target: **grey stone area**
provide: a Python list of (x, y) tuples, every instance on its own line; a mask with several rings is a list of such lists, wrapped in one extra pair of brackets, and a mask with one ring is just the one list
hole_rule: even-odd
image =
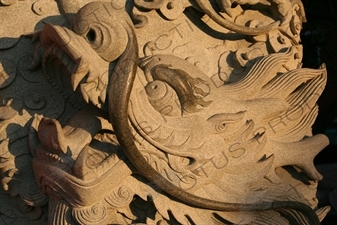
[[(302, 48), (299, 35), (306, 18), (301, 0), (136, 0), (132, 1), (48, 0), (0, 0), (0, 186), (0, 224), (89, 224), (254, 224), (258, 225), (320, 224), (331, 208), (327, 206), (318, 207), (316, 195), (318, 181), (329, 171), (336, 171), (335, 166), (315, 168), (312, 160), (330, 142), (324, 134), (313, 135), (311, 128), (318, 114), (317, 100), (326, 86), (326, 70), (324, 64), (317, 68), (302, 68)], [(336, 208), (336, 191), (328, 193), (330, 202)], [(329, 183), (321, 183), (328, 191), (335, 187)], [(323, 189), (318, 195), (326, 196)]]

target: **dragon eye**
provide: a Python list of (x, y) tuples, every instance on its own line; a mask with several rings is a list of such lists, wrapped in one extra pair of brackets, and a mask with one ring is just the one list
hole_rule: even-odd
[(110, 62), (118, 58), (124, 51), (127, 45), (128, 41), (128, 35), (126, 31), (123, 26), (110, 18), (106, 19), (101, 19), (103, 20), (98, 22), (90, 20), (90, 18), (81, 18), (79, 13), (79, 17), (75, 19), (72, 29), (77, 35), (82, 36), (92, 49), (94, 49), (99, 56), (105, 60)]
[(89, 43), (93, 43), (95, 41), (96, 37), (96, 32), (92, 29), (90, 29), (87, 34), (86, 37), (86, 38)]
[[(90, 27), (87, 32), (84, 36), (87, 41), (91, 46), (93, 49), (98, 50), (104, 43), (104, 38), (107, 38), (102, 36), (107, 36), (107, 32), (103, 32), (102, 30), (102, 26), (99, 26), (95, 24)], [(103, 28), (104, 30), (104, 27)]]

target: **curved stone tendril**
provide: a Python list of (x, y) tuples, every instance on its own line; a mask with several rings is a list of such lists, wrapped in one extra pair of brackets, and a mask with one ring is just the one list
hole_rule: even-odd
[(227, 20), (216, 13), (212, 8), (208, 0), (195, 0), (198, 5), (202, 10), (205, 13), (213, 20), (218, 24), (223, 27), (231, 31), (233, 31), (241, 34), (250, 35), (259, 35), (268, 33), (273, 30), (280, 26), (280, 21), (276, 21), (268, 25), (254, 28), (242, 26), (234, 23), (228, 20)]

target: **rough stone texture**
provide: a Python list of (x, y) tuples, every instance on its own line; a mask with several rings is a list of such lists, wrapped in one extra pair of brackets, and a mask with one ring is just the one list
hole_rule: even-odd
[(312, 135), (311, 128), (319, 111), (316, 102), (323, 90), (326, 82), (325, 66), (315, 69), (301, 68), (302, 51), (299, 34), (306, 17), (301, 0), (227, 0), (217, 1), (196, 0), (110, 1), (93, 2), (89, 0), (29, 1), (1, 0), (0, 11), (0, 95), (2, 103), (0, 107), (0, 177), (1, 185), (0, 224), (7, 224), (273, 224), (320, 224), (330, 207), (317, 208), (316, 192), (317, 183), (322, 177), (313, 164), (313, 159), (329, 142), (324, 135)]

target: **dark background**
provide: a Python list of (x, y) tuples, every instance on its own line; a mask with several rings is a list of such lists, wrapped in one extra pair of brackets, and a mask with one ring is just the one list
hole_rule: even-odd
[[(315, 165), (334, 163), (337, 163), (336, 148), (337, 150), (337, 66), (337, 0), (302, 0), (306, 14), (307, 22), (303, 24), (303, 29), (301, 36), (304, 54), (303, 59), (303, 67), (318, 68), (322, 63), (326, 64), (328, 75), (328, 81), (324, 92), (318, 101), (319, 109), (319, 114), (313, 128), (313, 134), (324, 133), (330, 138), (330, 145), (323, 150), (315, 159)], [(337, 215), (335, 211), (333, 211), (323, 220), (322, 225), (337, 225)], [(337, 189), (337, 182), (335, 186)]]
[[(337, 121), (333, 122), (337, 115), (336, 99), (337, 79), (337, 53), (336, 55), (337, 47), (336, 39), (337, 31), (337, 0), (321, 0), (317, 1), (309, 0), (302, 0), (306, 12), (307, 22), (303, 24), (303, 29), (301, 36), (304, 54), (303, 63), (303, 67), (318, 68), (322, 63), (326, 63), (328, 74), (328, 80), (326, 88), (318, 102), (319, 106), (319, 114), (313, 129), (314, 133), (324, 133), (328, 129), (337, 129)], [(327, 158), (323, 158), (317, 157), (317, 163), (330, 161), (337, 162), (337, 157)]]

